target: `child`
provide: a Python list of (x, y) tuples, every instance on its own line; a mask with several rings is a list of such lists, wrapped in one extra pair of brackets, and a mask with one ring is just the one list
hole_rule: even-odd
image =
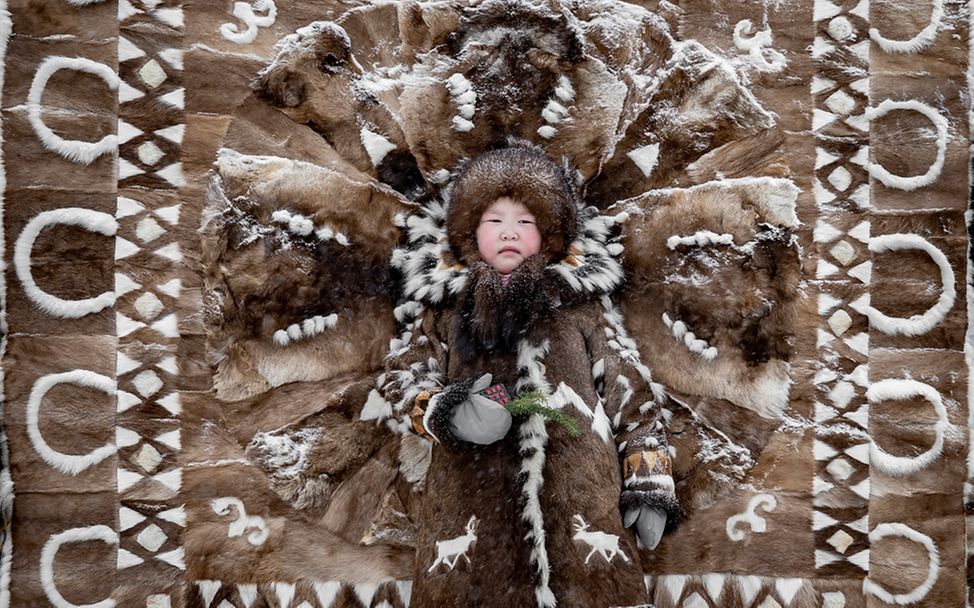
[[(417, 553), (411, 605), (420, 608), (439, 606), (626, 606), (647, 602), (635, 540), (622, 525), (634, 525), (644, 546), (654, 547), (665, 525), (674, 526), (679, 515), (659, 403), (662, 394), (632, 350), (620, 346), (629, 340), (607, 295), (622, 279), (620, 269), (611, 281), (580, 283), (564, 277), (609, 256), (587, 240), (584, 260), (572, 246), (579, 228), (577, 197), (570, 173), (533, 145), (519, 144), (477, 156), (465, 166), (453, 185), (446, 221), (448, 249), (440, 267), (467, 269), (466, 284), (455, 299), (431, 296), (433, 289), (423, 290), (426, 309), (410, 348), (391, 363), (385, 395), (399, 411), (412, 412), (413, 429), (434, 441), (417, 523)], [(526, 396), (541, 406), (515, 418), (501, 405), (509, 397)], [(569, 417), (582, 433), (555, 421)]]

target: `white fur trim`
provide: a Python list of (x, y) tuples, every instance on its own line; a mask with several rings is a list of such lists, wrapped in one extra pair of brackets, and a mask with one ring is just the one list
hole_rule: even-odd
[(884, 115), (892, 110), (911, 110), (924, 115), (932, 122), (937, 131), (937, 156), (934, 162), (924, 174), (906, 177), (893, 174), (876, 162), (869, 163), (866, 167), (871, 176), (877, 179), (887, 187), (910, 191), (929, 185), (935, 181), (940, 175), (944, 166), (948, 133), (948, 121), (934, 108), (917, 100), (895, 101), (886, 98), (878, 107), (868, 109), (864, 115), (865, 119), (871, 121)]
[(555, 96), (563, 102), (570, 102), (574, 100), (575, 92), (570, 80), (565, 75), (561, 75), (558, 80), (555, 89)]
[(290, 608), (292, 600), (293, 601), (296, 588), (296, 585), (291, 583), (274, 583), (273, 586), (277, 599), (279, 608)]
[(936, 304), (921, 315), (914, 315), (909, 318), (890, 317), (867, 304), (860, 311), (869, 318), (871, 326), (888, 335), (896, 335), (915, 336), (925, 334), (944, 319), (953, 306), (955, 299), (955, 275), (944, 253), (927, 240), (915, 234), (888, 234), (871, 238), (869, 245), (870, 252), (883, 253), (889, 251), (916, 249), (926, 252), (940, 269), (942, 286), (941, 294)]
[(380, 134), (374, 132), (363, 126), (360, 132), (361, 141), (374, 167), (378, 167), (388, 153), (396, 149), (396, 145)]
[(721, 245), (730, 246), (734, 245), (733, 235), (725, 233), (723, 234), (718, 234), (708, 230), (700, 230), (692, 235), (686, 236), (675, 235), (671, 236), (667, 239), (667, 246), (670, 250), (674, 250), (679, 246), (704, 247), (715, 245)]
[(762, 511), (770, 512), (775, 510), (777, 506), (777, 499), (772, 494), (757, 494), (750, 499), (744, 512), (730, 517), (726, 521), (726, 531), (728, 538), (732, 541), (743, 541), (748, 535), (737, 528), (738, 524), (747, 524), (754, 533), (763, 533), (767, 531), (767, 522), (765, 518), (757, 514), (757, 508), (761, 507)]
[[(664, 312), (661, 317), (662, 321), (672, 333), (675, 339), (680, 342), (690, 351), (698, 355), (706, 361), (711, 361), (716, 358), (719, 353), (717, 348), (711, 345), (704, 340), (698, 339), (693, 332), (688, 331), (686, 324), (682, 321), (678, 320), (673, 320), (668, 314)], [(677, 237), (669, 237), (672, 239)]]
[[(225, 39), (238, 44), (250, 44), (256, 39), (259, 27), (269, 27), (275, 22), (277, 11), (274, 0), (255, 0), (251, 3), (243, 2), (235, 2), (232, 12), (233, 16), (241, 20), (247, 28), (242, 30), (236, 23), (223, 23), (218, 30)], [(257, 15), (255, 11), (267, 11), (262, 15)]]
[[(601, 401), (597, 403), (594, 412), (572, 388), (562, 381), (548, 399), (548, 406), (554, 409), (561, 409), (571, 403), (578, 412), (591, 421), (591, 428), (605, 443), (609, 443), (613, 437), (611, 426)], [(620, 375), (617, 379), (624, 379)]]
[(52, 449), (46, 442), (41, 434), (39, 426), (39, 413), (42, 400), (48, 391), (58, 384), (67, 383), (99, 390), (113, 397), (116, 389), (116, 382), (112, 379), (88, 370), (77, 369), (68, 372), (49, 374), (37, 379), (32, 388), (27, 404), (26, 419), (28, 435), (35, 450), (45, 462), (65, 474), (76, 475), (115, 454), (118, 448), (112, 444), (106, 444), (83, 455), (65, 454)]
[(104, 64), (85, 58), (78, 57), (48, 56), (41, 63), (36, 71), (27, 97), (28, 117), (31, 125), (44, 147), (75, 163), (89, 165), (100, 156), (117, 151), (117, 136), (113, 134), (106, 135), (96, 142), (90, 142), (75, 140), (65, 140), (52, 131), (42, 120), (42, 96), (49, 79), (59, 70), (66, 69), (88, 73), (101, 78), (110, 89), (114, 91), (118, 89), (120, 81), (116, 71)]
[(272, 337), (272, 341), (277, 345), (283, 347), (289, 345), (290, 343), (308, 339), (320, 334), (336, 325), (338, 318), (336, 312), (326, 316), (316, 315), (304, 320), (300, 324), (296, 323), (275, 332)]
[(522, 461), (520, 472), (526, 476), (522, 489), (522, 496), (525, 502), (522, 518), (529, 524), (532, 547), (530, 555), (538, 578), (535, 592), (538, 608), (555, 608), (556, 600), (550, 586), (550, 567), (546, 545), (546, 533), (544, 527), (544, 518), (540, 504), (540, 491), (543, 484), (543, 472), (545, 461), (545, 449), (548, 439), (544, 418), (536, 414), (531, 416), (519, 427), (520, 452), (529, 454)]
[(460, 132), (468, 132), (474, 128), (474, 123), (458, 115), (453, 117), (452, 121), (453, 129)]
[(110, 290), (92, 298), (77, 300), (65, 300), (43, 291), (34, 281), (31, 271), (31, 254), (34, 242), (45, 228), (56, 225), (70, 225), (108, 236), (114, 236), (118, 228), (118, 222), (109, 214), (82, 208), (61, 208), (40, 213), (30, 220), (18, 236), (14, 250), (14, 263), (17, 276), (23, 286), (25, 294), (29, 299), (46, 313), (56, 317), (71, 319), (77, 319), (114, 305), (116, 295)]
[(940, 393), (932, 386), (915, 380), (900, 378), (891, 378), (874, 383), (866, 390), (866, 397), (872, 406), (887, 400), (906, 400), (915, 397), (922, 397), (932, 405), (937, 415), (938, 420), (935, 426), (936, 437), (932, 447), (919, 455), (911, 457), (894, 456), (881, 449), (874, 440), (870, 445), (870, 465), (887, 474), (897, 476), (911, 475), (931, 465), (940, 455), (942, 451), (946, 432), (949, 426), (946, 410)]
[(652, 484), (661, 488), (671, 494), (675, 494), (675, 486), (674, 481), (670, 475), (660, 475), (640, 476), (633, 474), (624, 480), (624, 486), (630, 488), (638, 484)]
[(458, 72), (451, 75), (446, 82), (451, 96), (456, 97), (470, 90), (471, 88), (471, 84), (464, 74)]
[(923, 582), (908, 593), (893, 594), (867, 576), (863, 581), (863, 593), (872, 595), (883, 601), (891, 604), (908, 605), (916, 603), (925, 598), (937, 580), (939, 574), (940, 560), (939, 551), (933, 540), (928, 536), (915, 530), (904, 524), (896, 522), (878, 524), (869, 535), (869, 543), (875, 543), (883, 538), (892, 536), (904, 538), (912, 541), (922, 546), (927, 550), (929, 561), (927, 577)]
[[(545, 540), (544, 518), (540, 504), (540, 491), (543, 484), (543, 473), (545, 461), (545, 449), (548, 439), (544, 418), (536, 414), (530, 416), (519, 428), (519, 450), (523, 457), (520, 470), (525, 477), (521, 492), (525, 503), (521, 518), (531, 526), (530, 538), (532, 543), (531, 560), (535, 567), (538, 579), (535, 594), (539, 608), (554, 608), (557, 602), (550, 587), (550, 567)], [(520, 377), (516, 384), (516, 391), (537, 390), (546, 395), (552, 394), (540, 362), (551, 346), (548, 340), (536, 346), (524, 339), (518, 346), (517, 362)]]
[(54, 559), (59, 549), (63, 544), (72, 543), (88, 542), (98, 540), (110, 545), (117, 545), (119, 541), (118, 533), (105, 525), (96, 525), (85, 527), (73, 528), (50, 536), (42, 549), (39, 566), (41, 583), (47, 599), (57, 608), (111, 608), (115, 606), (115, 599), (107, 598), (98, 602), (81, 606), (77, 606), (67, 601), (58, 591), (54, 579)]
[(927, 25), (916, 35), (906, 40), (894, 40), (886, 38), (874, 27), (869, 29), (870, 38), (884, 51), (888, 53), (897, 53), (914, 54), (930, 46), (934, 41), (944, 15), (943, 0), (931, 0), (931, 14)]
[(650, 177), (655, 167), (658, 163), (658, 158), (660, 145), (657, 141), (656, 143), (649, 144), (630, 150), (626, 155), (640, 170), (646, 178)]
[(539, 345), (532, 345), (527, 341), (523, 341), (519, 344), (517, 356), (517, 365), (520, 376), (515, 387), (517, 393), (528, 390), (538, 390), (547, 396), (552, 392), (541, 366), (541, 362), (550, 349), (550, 341), (546, 339)]
[(340, 581), (329, 581), (327, 582), (316, 582), (312, 584), (316, 596), (322, 608), (330, 608), (341, 591), (342, 586)]
[(204, 608), (210, 608), (217, 592), (218, 592), (222, 585), (221, 581), (207, 580), (197, 580), (196, 583), (204, 604)]

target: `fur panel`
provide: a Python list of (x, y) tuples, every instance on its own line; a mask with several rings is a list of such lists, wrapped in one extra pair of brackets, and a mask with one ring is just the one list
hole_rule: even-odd
[[(647, 90), (644, 98), (630, 101), (642, 111), (631, 123), (616, 147), (614, 157), (606, 162), (601, 176), (590, 183), (585, 197), (595, 204), (625, 199), (653, 189), (676, 185), (689, 165), (705, 154), (730, 142), (760, 134), (774, 127), (774, 118), (742, 83), (732, 66), (693, 40), (673, 44), (673, 57), (659, 73), (658, 85)], [(754, 170), (768, 164), (767, 155), (756, 157), (748, 156), (749, 167), (738, 163), (733, 169), (748, 175), (763, 174)], [(636, 163), (632, 156), (655, 145), (652, 163)], [(769, 156), (777, 158), (773, 150), (764, 148)], [(743, 162), (745, 156), (739, 155), (737, 160)], [(700, 172), (706, 174), (704, 162)]]
[[(626, 239), (626, 262), (631, 284), (620, 304), (625, 311), (636, 311), (630, 327), (658, 379), (675, 390), (695, 395), (711, 394), (775, 419), (787, 405), (789, 384), (787, 360), (793, 347), (801, 268), (798, 247), (790, 229), (798, 225), (794, 210), (797, 191), (788, 180), (762, 178), (706, 184), (692, 188), (654, 191), (624, 204), (630, 215), (623, 232), (660, 235), (657, 239)], [(670, 238), (699, 234), (703, 230), (730, 236), (727, 244)], [(709, 359), (701, 355), (708, 349), (699, 348), (698, 340), (717, 350)], [(680, 321), (680, 336), (666, 325), (666, 319)]]
[[(344, 158), (359, 170), (383, 181), (410, 199), (418, 198), (426, 189), (426, 185), (408, 148), (401, 129), (389, 106), (396, 107), (394, 99), (384, 99), (360, 75), (360, 64), (353, 51), (351, 39), (343, 27), (333, 22), (316, 21), (281, 39), (275, 46), (276, 56), (258, 75), (254, 83), (257, 94), (300, 124), (307, 124)], [(376, 151), (375, 142), (381, 142), (382, 152)], [(357, 54), (364, 54), (360, 47)]]
[[(211, 180), (203, 222), (204, 306), (210, 361), (219, 366), (215, 381), (220, 397), (234, 400), (290, 381), (323, 379), (354, 360), (375, 370), (391, 334), (392, 281), (386, 260), (400, 236), (394, 218), (409, 207), (401, 198), (374, 184), (357, 183), (340, 174), (311, 164), (274, 157), (254, 157), (223, 150), (217, 162), (218, 175)], [(345, 361), (336, 368), (315, 352), (328, 346), (346, 351), (347, 357), (330, 358), (332, 362)], [(357, 324), (358, 318), (388, 319), (386, 327)], [(347, 204), (368, 206), (370, 214), (354, 213)]]

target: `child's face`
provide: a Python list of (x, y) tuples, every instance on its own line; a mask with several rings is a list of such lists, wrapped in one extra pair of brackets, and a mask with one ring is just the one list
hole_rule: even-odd
[(528, 257), (539, 253), (541, 245), (541, 237), (534, 217), (525, 206), (507, 197), (502, 197), (495, 200), (481, 216), (476, 235), (479, 253), (482, 259), (502, 274), (509, 274)]

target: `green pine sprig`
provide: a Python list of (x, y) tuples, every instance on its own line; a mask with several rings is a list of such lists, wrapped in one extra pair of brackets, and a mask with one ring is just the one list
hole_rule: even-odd
[(504, 407), (513, 415), (539, 415), (546, 419), (563, 427), (570, 437), (579, 437), (581, 432), (576, 419), (561, 410), (551, 408), (545, 405), (546, 400), (544, 394), (539, 391), (530, 391), (518, 395)]

